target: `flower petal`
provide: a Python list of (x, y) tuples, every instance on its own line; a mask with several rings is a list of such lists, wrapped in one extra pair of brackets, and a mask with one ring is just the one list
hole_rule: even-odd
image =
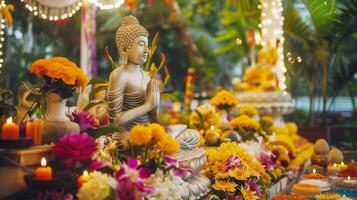
[(149, 169), (145, 167), (140, 167), (138, 171), (139, 176), (141, 179), (145, 179), (149, 177), (150, 177), (151, 173)]
[(128, 167), (131, 169), (136, 169), (138, 167), (139, 163), (137, 159), (132, 157), (129, 157), (128, 160)]

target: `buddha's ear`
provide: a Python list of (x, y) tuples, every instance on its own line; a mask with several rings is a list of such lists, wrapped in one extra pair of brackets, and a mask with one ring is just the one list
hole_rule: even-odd
[(122, 47), (121, 50), (123, 53), (127, 53), (127, 48), (126, 47)]

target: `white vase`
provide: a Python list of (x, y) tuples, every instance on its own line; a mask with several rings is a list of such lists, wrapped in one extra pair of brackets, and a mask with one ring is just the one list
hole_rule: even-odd
[(59, 94), (55, 93), (49, 93), (46, 98), (47, 106), (45, 115), (44, 119), (43, 142), (45, 144), (58, 141), (57, 140), (65, 134), (72, 133), (80, 133), (80, 127), (75, 123), (71, 121), (66, 115), (66, 111), (67, 109), (66, 104), (67, 100), (61, 98)]
[(45, 120), (52, 121), (70, 121), (70, 120), (66, 115), (66, 104), (67, 100), (66, 99), (62, 99), (59, 94), (55, 93), (51, 93), (47, 95), (46, 100), (47, 106), (45, 116)]

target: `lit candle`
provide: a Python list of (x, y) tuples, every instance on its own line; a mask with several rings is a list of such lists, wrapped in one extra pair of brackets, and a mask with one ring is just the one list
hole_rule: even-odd
[(41, 160), (41, 167), (38, 167), (35, 172), (35, 175), (37, 180), (51, 180), (52, 178), (52, 168), (49, 166), (47, 166), (47, 162), (45, 158), (43, 157)]
[(33, 139), (34, 135), (34, 127), (35, 129), (34, 123), (33, 121), (30, 121), (26, 122), (26, 137), (31, 138)]
[(352, 177), (348, 176), (347, 180), (344, 180), (344, 183), (353, 184), (355, 184), (357, 181), (355, 180), (351, 180), (351, 178)]
[(316, 174), (316, 169), (314, 167), (313, 172), (313, 174)]
[(88, 170), (84, 170), (83, 175), (79, 176), (78, 181), (77, 179), (77, 184), (78, 188), (79, 188), (90, 179), (90, 177), (87, 171)]
[(13, 122), (12, 117), (9, 117), (6, 122), (2, 127), (2, 139), (7, 140), (17, 140), (19, 139), (19, 135), (20, 131), (19, 126)]
[(340, 171), (340, 166), (338, 166), (335, 162), (332, 166), (330, 165), (329, 164), (327, 171), (328, 169), (328, 174), (330, 175), (334, 175)]

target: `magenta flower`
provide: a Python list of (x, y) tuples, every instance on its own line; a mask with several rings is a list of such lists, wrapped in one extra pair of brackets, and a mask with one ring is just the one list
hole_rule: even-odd
[(164, 159), (164, 165), (168, 167), (172, 167), (173, 165), (174, 169), (172, 169), (173, 174), (176, 176), (178, 176), (182, 178), (182, 177), (186, 175), (190, 176), (193, 172), (192, 169), (184, 169), (179, 167), (179, 165), (178, 161), (168, 156), (165, 156)]
[(259, 161), (263, 164), (266, 171), (269, 171), (274, 169), (275, 168), (275, 164), (273, 155), (270, 155), (262, 153), (259, 156)]
[(144, 196), (154, 191), (154, 188), (151, 187), (144, 184), (144, 180), (151, 176), (149, 169), (145, 167), (139, 166), (139, 161), (135, 158), (128, 158), (128, 165), (122, 165), (120, 169), (116, 173), (115, 171), (114, 177), (116, 181), (116, 192), (119, 199), (133, 200), (140, 199)]
[(80, 163), (84, 164), (85, 162), (89, 162), (96, 151), (98, 146), (93, 137), (89, 136), (86, 132), (82, 134), (67, 134), (60, 138), (52, 150), (55, 155), (56, 156), (61, 159), (62, 162), (68, 167), (73, 167)]
[(73, 115), (74, 119), (72, 120), (80, 126), (80, 132), (84, 132), (89, 130), (91, 129), (95, 129), (99, 127), (99, 122), (94, 116), (94, 115), (89, 112), (85, 111), (81, 111), (83, 112), (74, 112)]
[(258, 182), (252, 179), (250, 179), (246, 182), (246, 186), (249, 187), (249, 190), (254, 191), (255, 191), (256, 195), (260, 197), (261, 197), (262, 193), (262, 191), (260, 187), (257, 183)]
[(226, 169), (227, 171), (233, 169), (237, 167), (240, 167), (242, 164), (241, 160), (239, 159), (238, 158), (236, 155), (231, 155), (228, 159), (226, 163), (225, 164)]

